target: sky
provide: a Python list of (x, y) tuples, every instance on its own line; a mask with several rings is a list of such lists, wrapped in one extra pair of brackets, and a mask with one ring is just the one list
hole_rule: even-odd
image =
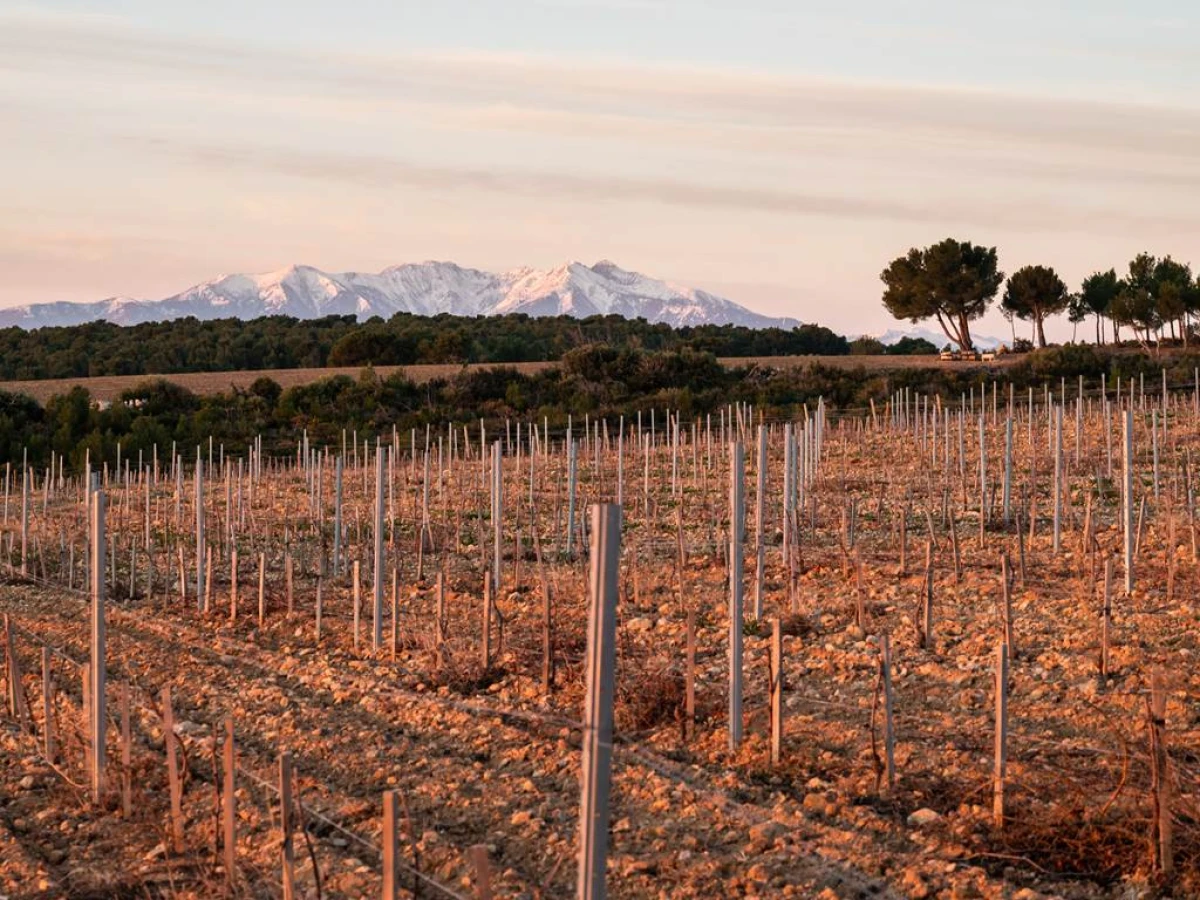
[[(1073, 288), (1091, 271), (1123, 267), (1141, 250), (1200, 264), (1200, 5), (1188, 2), (1010, 0), (1004, 3), (753, 0), (266, 0), (0, 2), (0, 305), (119, 296), (161, 298), (223, 273), (274, 271), (299, 262), (330, 271), (375, 271), (397, 263), (437, 259), (490, 270), (610, 259), (630, 269), (721, 294), (759, 311), (823, 324), (845, 333), (877, 333), (897, 325), (882, 307), (879, 273), (893, 257), (950, 236), (997, 248), (1004, 272), (1030, 264), (1053, 265)], [(1007, 338), (1011, 326), (993, 312), (975, 331)], [(1066, 320), (1047, 328), (1052, 339), (1072, 336)]]

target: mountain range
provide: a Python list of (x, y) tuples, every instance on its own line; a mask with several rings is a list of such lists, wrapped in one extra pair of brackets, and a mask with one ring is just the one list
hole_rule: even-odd
[[(949, 344), (957, 350), (958, 342), (949, 340), (941, 330), (919, 327), (914, 327), (907, 329), (891, 329), (876, 337), (882, 344), (890, 346), (895, 344), (904, 338), (922, 338), (929, 341), (936, 347), (940, 349)], [(1004, 341), (994, 337), (972, 333), (971, 338), (976, 349), (983, 350), (991, 350), (997, 348)]]
[(715, 324), (791, 328), (801, 323), (794, 319), (768, 317), (714, 294), (665, 282), (602, 261), (590, 266), (574, 261), (549, 270), (520, 268), (496, 274), (444, 262), (427, 262), (394, 266), (377, 273), (329, 273), (301, 264), (263, 275), (230, 274), (196, 285), (180, 293), (158, 300), (117, 297), (90, 303), (55, 302), (0, 309), (0, 327), (34, 328), (73, 325), (102, 320), (122, 325), (191, 317), (202, 320), (283, 315), (304, 319), (335, 315), (356, 315), (361, 321), (377, 315), (386, 319), (397, 313), (471, 316), (522, 313), (532, 316), (568, 315), (578, 317), (613, 314), (676, 326)]

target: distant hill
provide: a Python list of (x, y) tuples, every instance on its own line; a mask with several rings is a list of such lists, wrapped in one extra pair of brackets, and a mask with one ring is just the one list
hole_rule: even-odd
[[(875, 336), (881, 343), (890, 346), (906, 337), (926, 339), (939, 349), (948, 344), (957, 349), (957, 342), (950, 341), (942, 331), (926, 328), (916, 327), (907, 329), (891, 329), (880, 335)], [(976, 349), (993, 349), (1005, 342), (994, 337), (972, 334), (971, 337)]]

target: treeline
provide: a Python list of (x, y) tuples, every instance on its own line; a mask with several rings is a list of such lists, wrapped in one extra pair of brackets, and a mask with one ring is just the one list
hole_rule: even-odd
[(557, 360), (572, 349), (599, 343), (648, 351), (687, 350), (719, 356), (840, 355), (850, 352), (847, 340), (824, 327), (806, 324), (789, 330), (716, 325), (677, 328), (613, 315), (578, 319), (567, 316), (534, 318), (520, 313), (497, 317), (421, 316), (398, 314), (387, 320), (376, 317), (360, 324), (353, 316), (331, 316), (309, 321), (280, 316), (248, 320), (228, 319), (201, 321), (193, 318), (123, 327), (103, 322), (25, 331), (16, 327), (0, 330), (0, 379), (13, 380), (344, 366), (528, 362)]
[[(814, 363), (802, 369), (726, 368), (711, 354), (685, 349), (660, 351), (593, 345), (566, 353), (560, 366), (528, 375), (506, 367), (470, 370), (418, 385), (399, 374), (383, 379), (366, 367), (355, 378), (339, 376), (284, 390), (266, 375), (247, 390), (201, 397), (162, 379), (148, 380), (106, 408), (100, 409), (80, 386), (42, 406), (26, 396), (0, 392), (0, 462), (20, 463), (24, 451), (35, 466), (47, 465), (51, 451), (63, 455), (77, 472), (89, 452), (93, 461), (115, 463), (119, 442), (125, 459), (147, 458), (157, 445), (160, 460), (168, 456), (172, 442), (188, 452), (212, 439), (239, 454), (260, 434), (269, 453), (294, 453), (295, 440), (304, 428), (315, 444), (339, 445), (342, 428), (358, 430), (360, 437), (389, 436), (394, 424), (404, 435), (410, 428), (443, 427), (447, 421), (475, 426), (481, 418), (495, 425), (509, 419), (548, 421), (553, 429), (562, 430), (569, 415), (633, 420), (640, 409), (678, 410), (685, 420), (717, 412), (727, 404), (746, 401), (769, 417), (794, 416), (822, 396), (833, 414), (866, 407), (905, 387), (956, 403), (960, 395), (989, 383), (994, 374), (976, 367), (955, 370), (928, 368), (875, 372), (863, 368), (843, 369)], [(1073, 345), (1032, 353), (996, 376), (1022, 389), (1083, 374), (1090, 389), (1098, 388), (1102, 372), (1112, 381), (1142, 374), (1157, 379), (1159, 363), (1139, 354), (1115, 353), (1085, 345)], [(1167, 376), (1173, 383), (1190, 384), (1200, 355), (1179, 354), (1171, 358)]]
[(1008, 320), (1020, 319), (1032, 324), (1032, 344), (1047, 347), (1044, 329), (1046, 319), (1065, 312), (1076, 326), (1090, 317), (1094, 320), (1096, 344), (1105, 343), (1106, 323), (1111, 326), (1113, 341), (1120, 343), (1120, 327), (1127, 327), (1144, 350), (1154, 341), (1156, 352), (1165, 339), (1188, 346), (1200, 313), (1200, 277), (1194, 277), (1189, 264), (1143, 252), (1130, 261), (1123, 276), (1116, 269), (1094, 272), (1083, 280), (1078, 291), (1072, 291), (1052, 267), (1028, 264), (1007, 277), (999, 268), (997, 249), (949, 238), (925, 248), (913, 248), (887, 265), (879, 277), (884, 284), (883, 305), (896, 318), (915, 322), (933, 319), (949, 340), (968, 350), (974, 348), (969, 324), (985, 315), (1004, 286), (999, 309)]

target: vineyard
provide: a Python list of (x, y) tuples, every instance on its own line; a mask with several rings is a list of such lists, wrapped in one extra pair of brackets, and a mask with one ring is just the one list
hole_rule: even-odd
[(809, 408), (782, 422), (742, 406), (690, 420), (661, 409), (617, 420), (577, 420), (560, 432), (528, 419), (344, 437), (336, 446), (313, 446), (302, 432), (288, 456), (232, 455), (215, 442), (87, 462), (85, 469), (6, 467), (0, 542), (5, 701), (0, 717), (0, 895), (11, 897), (822, 897), (1086, 898), (1200, 895), (1200, 636), (1195, 598), (1200, 585), (1193, 450), (1200, 461), (1200, 383), (1172, 386), (1163, 382), (1060, 382), (1022, 393), (1002, 381), (954, 399), (901, 392), (861, 409)]

